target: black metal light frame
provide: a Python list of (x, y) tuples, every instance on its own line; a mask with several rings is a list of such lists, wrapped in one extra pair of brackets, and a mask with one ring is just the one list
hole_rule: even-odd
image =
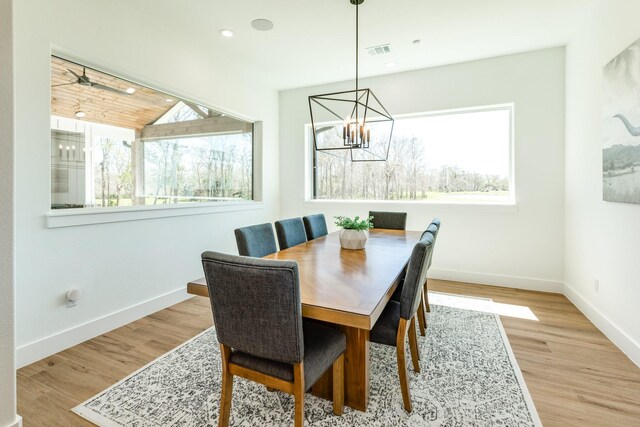
[[(328, 151), (350, 149), (351, 162), (387, 161), (394, 127), (394, 119), (370, 88), (359, 89), (359, 63), (358, 59), (359, 49), (359, 11), (358, 7), (365, 0), (350, 0), (350, 3), (356, 6), (356, 76), (355, 80), (356, 84), (355, 90), (343, 91), (309, 96), (308, 100), (315, 151)], [(323, 148), (318, 147), (317, 138), (318, 130), (326, 131), (335, 127), (331, 125), (325, 129), (316, 127), (313, 111), (314, 104), (321, 107), (337, 118), (341, 123), (344, 119), (340, 115), (326, 105), (322, 101), (352, 103), (353, 105), (349, 118), (355, 118), (356, 133), (361, 137), (361, 142), (357, 142), (359, 138), (356, 136), (356, 143), (347, 138), (343, 138), (343, 145)], [(364, 108), (362, 119), (363, 124), (382, 122), (391, 122), (391, 126), (383, 157), (379, 154), (370, 151), (370, 141), (360, 135), (358, 127), (360, 106)], [(354, 150), (363, 150), (373, 157), (365, 159), (354, 157)], [(366, 121), (370, 111), (378, 115), (374, 120)], [(370, 100), (375, 100), (380, 108), (373, 108), (370, 104)]]
[[(386, 161), (392, 136), (394, 123), (394, 119), (371, 90), (370, 88), (336, 92), (317, 95), (309, 96), (309, 108), (311, 119), (311, 124), (313, 133), (314, 147), (315, 151), (327, 151), (348, 149), (351, 150), (351, 157), (353, 162), (372, 161)], [(369, 150), (370, 148), (369, 141), (364, 141), (360, 143), (351, 143), (344, 139), (342, 146), (327, 147), (323, 148), (318, 146), (317, 141), (318, 130), (314, 119), (313, 106), (317, 105), (325, 109), (338, 120), (342, 122), (343, 118), (337, 113), (328, 107), (323, 101), (350, 103), (354, 104), (349, 117), (356, 117), (355, 121), (357, 124), (359, 106), (364, 108), (362, 119), (367, 124), (383, 122), (391, 122), (391, 131), (389, 135), (389, 141), (387, 142), (384, 157)], [(366, 160), (354, 158), (353, 153), (354, 149), (361, 149), (366, 151), (370, 154), (376, 159)], [(374, 99), (381, 108), (374, 108), (369, 104), (370, 99)], [(379, 116), (368, 121), (367, 118), (371, 112)]]

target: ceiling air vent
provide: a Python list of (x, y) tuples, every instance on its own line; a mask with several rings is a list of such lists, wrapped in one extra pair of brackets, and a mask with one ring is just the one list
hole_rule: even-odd
[(371, 56), (374, 56), (387, 54), (391, 53), (390, 44), (385, 44), (383, 45), (375, 46), (366, 48), (366, 49)]

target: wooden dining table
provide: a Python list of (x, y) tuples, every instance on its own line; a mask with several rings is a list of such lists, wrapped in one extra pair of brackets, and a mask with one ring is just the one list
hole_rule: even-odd
[[(421, 236), (421, 232), (400, 230), (372, 229), (364, 250), (349, 250), (340, 248), (339, 231), (264, 257), (268, 259), (297, 261), (299, 268), (303, 317), (331, 323), (344, 332), (347, 342), (345, 356), (344, 388), (346, 405), (362, 411), (366, 411), (369, 398), (369, 334), (398, 285), (414, 246)], [(330, 369), (312, 388), (312, 394), (332, 400), (332, 373)], [(209, 297), (205, 279), (201, 278), (188, 283), (187, 290), (190, 294)]]

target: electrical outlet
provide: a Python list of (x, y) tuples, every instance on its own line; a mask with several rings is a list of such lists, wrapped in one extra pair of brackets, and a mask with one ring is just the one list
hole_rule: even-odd
[(78, 289), (71, 289), (66, 293), (67, 303), (66, 305), (68, 309), (77, 305), (78, 298), (79, 300), (81, 293), (82, 292)]
[(594, 288), (595, 292), (599, 292), (600, 286), (599, 281), (597, 278), (594, 282)]

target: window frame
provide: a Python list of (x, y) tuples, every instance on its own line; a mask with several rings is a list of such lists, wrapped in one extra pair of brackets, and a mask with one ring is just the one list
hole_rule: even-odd
[(508, 155), (509, 161), (508, 175), (509, 185), (509, 196), (507, 201), (500, 201), (468, 202), (418, 200), (354, 199), (316, 199), (317, 177), (315, 172), (317, 152), (314, 150), (311, 123), (305, 123), (306, 154), (305, 183), (305, 203), (316, 205), (324, 203), (331, 205), (342, 203), (359, 204), (366, 204), (421, 205), (458, 206), (498, 206), (515, 207), (517, 203), (515, 175), (515, 103), (505, 103), (470, 107), (394, 115), (394, 120), (421, 117), (433, 117), (472, 113), (498, 111), (507, 111), (509, 115), (509, 151)]
[[(264, 209), (264, 203), (262, 197), (262, 180), (256, 175), (256, 170), (261, 171), (262, 156), (258, 159), (257, 154), (262, 154), (263, 122), (238, 112), (217, 105), (192, 94), (187, 93), (174, 87), (163, 89), (161, 84), (133, 75), (128, 71), (100, 65), (95, 62), (75, 55), (63, 49), (52, 46), (49, 55), (63, 59), (162, 93), (181, 99), (186, 99), (199, 105), (205, 106), (232, 117), (251, 123), (252, 127), (252, 150), (251, 200), (198, 202), (192, 202), (164, 205), (117, 206), (105, 207), (88, 207), (69, 209), (51, 209), (52, 202), (51, 185), (51, 176), (49, 172), (47, 209), (44, 215), (47, 228), (68, 227), (171, 217)], [(51, 108), (51, 92), (47, 94), (49, 101), (49, 118), (54, 114)], [(51, 156), (51, 143), (49, 143), (49, 156)], [(51, 161), (48, 168), (51, 169)]]

